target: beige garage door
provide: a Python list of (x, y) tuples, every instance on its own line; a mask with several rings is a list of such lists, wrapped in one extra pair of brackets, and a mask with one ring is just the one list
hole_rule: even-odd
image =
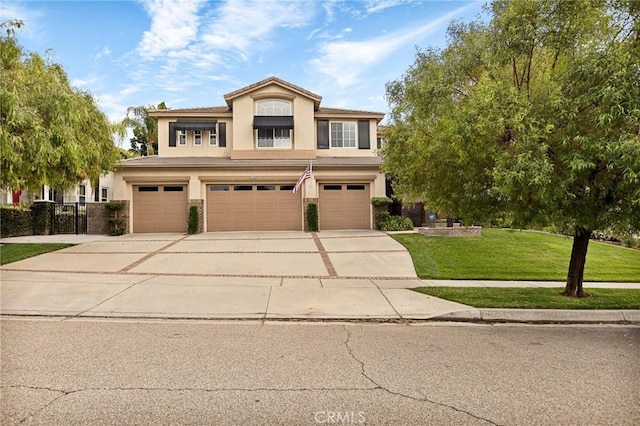
[(215, 184), (217, 185), (207, 185), (207, 231), (269, 230), (302, 230), (302, 217), (301, 194), (292, 194), (293, 185), (270, 184), (248, 185)]
[(370, 205), (369, 184), (320, 184), (319, 205), (319, 230), (340, 229), (370, 229)]
[(134, 186), (133, 209), (133, 233), (166, 232), (186, 232), (187, 228), (187, 191), (185, 186), (179, 185), (143, 185), (139, 186)]

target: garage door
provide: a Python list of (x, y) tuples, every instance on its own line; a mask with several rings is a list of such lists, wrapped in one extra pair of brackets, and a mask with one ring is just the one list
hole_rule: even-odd
[(369, 184), (320, 184), (319, 205), (319, 230), (340, 229), (370, 229), (370, 205)]
[(146, 185), (142, 186), (134, 186), (133, 209), (133, 233), (164, 232), (186, 232), (187, 228), (187, 191), (185, 186), (177, 185)]
[(269, 184), (249, 185), (218, 184), (214, 185), (207, 185), (207, 231), (268, 230), (302, 230), (302, 217), (301, 194), (293, 194), (293, 185)]

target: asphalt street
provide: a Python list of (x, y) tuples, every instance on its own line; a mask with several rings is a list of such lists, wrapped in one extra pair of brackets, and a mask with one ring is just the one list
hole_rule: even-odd
[(160, 321), (19, 319), (3, 318), (0, 322), (2, 350), (0, 378), (2, 399), (1, 425), (137, 424), (142, 425), (179, 424), (208, 425), (240, 424), (249, 425), (279, 424), (516, 425), (568, 424), (583, 425), (640, 425), (640, 327), (613, 325), (602, 326), (500, 325), (447, 323), (401, 324), (262, 322)]

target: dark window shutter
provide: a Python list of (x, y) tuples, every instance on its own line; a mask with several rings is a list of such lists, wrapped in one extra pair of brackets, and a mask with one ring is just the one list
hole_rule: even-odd
[(329, 149), (329, 120), (317, 120), (317, 149)]
[(370, 120), (358, 120), (358, 149), (370, 149), (369, 121)]
[(219, 147), (226, 147), (226, 123), (222, 122), (218, 122), (218, 143)]
[(175, 123), (169, 123), (169, 147), (176, 147), (176, 134)]

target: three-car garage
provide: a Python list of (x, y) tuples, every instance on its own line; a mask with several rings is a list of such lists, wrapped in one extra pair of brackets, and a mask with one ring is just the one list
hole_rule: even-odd
[[(206, 192), (204, 203), (204, 220), (207, 232), (232, 231), (304, 230), (302, 192), (293, 193), (294, 183), (268, 183), (217, 183), (204, 185)], [(133, 186), (133, 233), (167, 232), (185, 232), (187, 227), (188, 214), (188, 186), (183, 184), (142, 184)], [(319, 182), (318, 187), (319, 226), (321, 230), (340, 229), (369, 229), (371, 222), (370, 192), (368, 183), (325, 183)]]

